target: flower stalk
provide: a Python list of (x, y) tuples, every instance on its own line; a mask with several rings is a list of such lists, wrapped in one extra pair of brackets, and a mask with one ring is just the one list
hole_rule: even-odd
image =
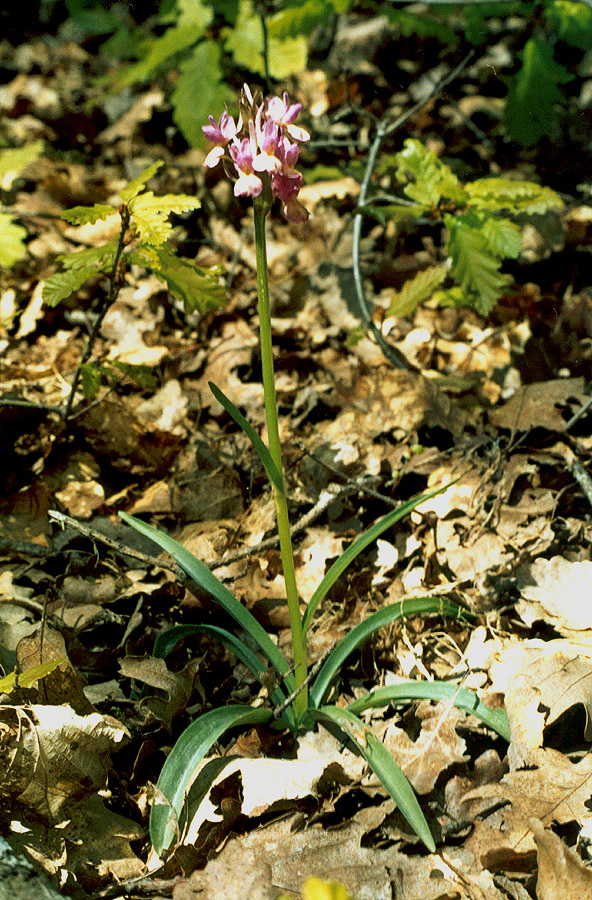
[(300, 150), (297, 142), (309, 140), (308, 132), (294, 124), (301, 108), (301, 104), (290, 104), (286, 93), (281, 97), (269, 97), (265, 101), (260, 93), (254, 95), (245, 84), (240, 99), (240, 115), (237, 123), (225, 110), (218, 122), (210, 115), (210, 125), (203, 127), (204, 134), (214, 145), (203, 164), (212, 169), (221, 161), (226, 172), (234, 181), (234, 196), (250, 196), (253, 200), (257, 270), (257, 281), (262, 373), (269, 452), (280, 477), (272, 485), (276, 509), (276, 517), (291, 630), (296, 692), (293, 703), (295, 722), (301, 722), (308, 710), (307, 669), (307, 651), (296, 578), (279, 430), (274, 369), (266, 239), (266, 218), (274, 197), (281, 201), (283, 214), (289, 222), (305, 222), (308, 218), (308, 212), (297, 198), (303, 179), (296, 167)]
[[(269, 205), (262, 196), (255, 199), (254, 210), (260, 343), (262, 372), (269, 451), (280, 475), (281, 491), (273, 485), (278, 532), (291, 629), (296, 687), (297, 691), (305, 682), (307, 673), (307, 653), (295, 573), (295, 569), (279, 432), (273, 358), (271, 321), (266, 244), (265, 222)], [(308, 707), (307, 690), (305, 686), (294, 699), (294, 711), (297, 722), (303, 717)]]

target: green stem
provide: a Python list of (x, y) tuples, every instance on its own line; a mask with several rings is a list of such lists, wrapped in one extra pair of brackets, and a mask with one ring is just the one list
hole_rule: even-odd
[(266, 243), (265, 220), (269, 207), (269, 196), (255, 198), (254, 206), (258, 299), (262, 372), (269, 450), (280, 475), (282, 490), (273, 487), (276, 507), (277, 523), (292, 637), (296, 690), (305, 685), (294, 699), (295, 720), (300, 721), (308, 709), (308, 692), (305, 684), (307, 673), (307, 655), (296, 580), (291, 536), (279, 433), (274, 373)]

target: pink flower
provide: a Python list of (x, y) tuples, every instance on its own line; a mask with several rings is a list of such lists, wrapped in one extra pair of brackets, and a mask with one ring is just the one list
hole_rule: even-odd
[(279, 172), (282, 167), (282, 163), (276, 154), (278, 149), (279, 135), (279, 130), (277, 125), (273, 121), (267, 120), (263, 125), (261, 124), (262, 114), (262, 107), (257, 112), (255, 124), (256, 141), (260, 151), (254, 158), (253, 162), (253, 166), (256, 171), (265, 171), (269, 173)]
[(239, 177), (234, 186), (234, 192), (235, 196), (249, 196), (254, 197), (259, 195), (264, 187), (260, 177), (255, 174), (253, 167), (253, 151), (251, 138), (244, 138), (240, 141), (236, 140), (229, 148), (229, 153)]
[(309, 213), (303, 205), (297, 198), (302, 182), (302, 175), (296, 171), (295, 177), (287, 175), (283, 173), (272, 176), (271, 185), (273, 195), (279, 198), (283, 202), (282, 210), (283, 214), (288, 221), (293, 223), (306, 222), (309, 217)]
[(292, 125), (302, 109), (302, 104), (296, 103), (290, 105), (287, 92), (283, 92), (283, 98), (275, 97), (270, 97), (267, 102), (267, 113), (273, 122), (283, 127), (294, 140), (305, 141), (309, 140), (310, 136), (306, 130), (298, 126)]
[(211, 168), (215, 167), (224, 155), (224, 148), (228, 142), (234, 139), (241, 125), (240, 118), (238, 126), (235, 123), (233, 117), (229, 115), (227, 111), (223, 111), (221, 115), (217, 126), (213, 115), (209, 116), (210, 125), (201, 127), (206, 138), (216, 145), (208, 154), (204, 162), (204, 166)]
[(290, 142), (288, 138), (283, 136), (277, 147), (277, 156), (282, 164), (282, 173), (286, 176), (292, 178), (297, 177), (301, 177), (300, 173), (295, 169), (300, 153), (300, 149), (298, 145)]
[(221, 115), (217, 126), (213, 115), (209, 116), (210, 125), (201, 127), (205, 136), (210, 142), (221, 146), (225, 145), (236, 136), (241, 124), (240, 119), (237, 127), (232, 116), (231, 117), (225, 109)]

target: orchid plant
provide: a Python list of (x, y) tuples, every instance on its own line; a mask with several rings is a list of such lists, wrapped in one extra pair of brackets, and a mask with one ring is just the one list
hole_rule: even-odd
[(259, 723), (297, 733), (318, 723), (338, 731), (363, 756), (428, 849), (435, 851), (435, 842), (423, 812), (409, 782), (384, 746), (358, 716), (368, 708), (422, 698), (445, 699), (478, 717), (490, 728), (509, 740), (508, 722), (504, 712), (487, 708), (473, 692), (452, 683), (406, 681), (375, 690), (346, 707), (327, 703), (338, 670), (351, 653), (378, 629), (408, 615), (466, 616), (466, 612), (448, 599), (429, 597), (407, 599), (378, 610), (358, 625), (319, 662), (309, 669), (306, 636), (314, 615), (331, 587), (364, 549), (418, 505), (446, 488), (431, 490), (395, 508), (356, 539), (330, 567), (302, 614), (296, 579), (280, 441), (274, 374), (265, 221), (275, 197), (281, 201), (283, 214), (289, 222), (304, 223), (310, 215), (298, 198), (303, 178), (296, 168), (302, 143), (310, 137), (296, 122), (302, 104), (290, 102), (288, 96), (266, 98), (244, 86), (237, 121), (224, 110), (217, 123), (212, 115), (203, 132), (213, 145), (204, 162), (208, 169), (221, 164), (234, 183), (234, 195), (253, 198), (262, 374), (268, 439), (267, 446), (229, 398), (216, 385), (209, 385), (221, 405), (248, 436), (266, 471), (275, 497), (277, 524), (292, 638), (292, 660), (284, 656), (258, 621), (201, 561), (168, 535), (124, 512), (121, 518), (166, 551), (202, 590), (210, 594), (259, 647), (260, 657), (240, 635), (209, 623), (175, 626), (158, 636), (153, 653), (163, 659), (184, 636), (197, 631), (215, 636), (247, 666), (265, 688), (269, 688), (268, 663), (276, 673), (268, 708), (236, 704), (208, 711), (192, 722), (176, 742), (161, 772), (149, 822), (154, 851), (161, 857), (181, 836), (179, 827), (188, 793), (208, 752), (228, 729)]

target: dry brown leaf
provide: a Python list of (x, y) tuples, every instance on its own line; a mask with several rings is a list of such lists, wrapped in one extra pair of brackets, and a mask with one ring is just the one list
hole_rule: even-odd
[(561, 823), (576, 821), (580, 822), (589, 815), (588, 805), (592, 786), (592, 757), (588, 756), (577, 764), (572, 763), (567, 757), (555, 750), (543, 749), (531, 753), (530, 764), (538, 763), (538, 768), (510, 772), (497, 783), (470, 790), (463, 798), (463, 802), (475, 799), (492, 798), (509, 802), (527, 830), (529, 818), (536, 818), (546, 825), (554, 821)]
[(156, 694), (143, 698), (140, 703), (140, 707), (149, 709), (157, 720), (161, 721), (170, 732), (173, 719), (185, 709), (193, 693), (197, 675), (198, 662), (191, 663), (180, 672), (173, 672), (169, 670), (164, 659), (146, 656), (142, 657), (126, 656), (120, 663), (121, 674), (125, 677), (133, 679), (156, 689), (163, 697)]
[(447, 702), (442, 701), (432, 706), (428, 701), (419, 704), (416, 713), (422, 724), (420, 734), (416, 741), (411, 740), (405, 731), (393, 725), (388, 725), (384, 738), (385, 745), (418, 793), (427, 794), (432, 790), (440, 774), (452, 764), (467, 762), (465, 741), (456, 733), (456, 726), (465, 715)]
[(534, 819), (529, 823), (537, 845), (538, 875), (536, 888), (538, 900), (583, 900), (588, 897), (592, 897), (592, 870), (584, 867), (580, 858), (553, 832), (543, 827), (539, 821)]
[(24, 672), (37, 665), (59, 659), (63, 660), (59, 667), (38, 682), (36, 702), (48, 705), (59, 705), (67, 703), (80, 715), (87, 715), (95, 710), (84, 694), (85, 680), (68, 660), (65, 642), (61, 634), (47, 625), (42, 625), (32, 634), (21, 639), (16, 652), (19, 669)]
[(35, 705), (28, 707), (0, 706), (0, 758), (5, 761), (3, 778), (0, 782), (0, 797), (6, 802), (30, 808), (34, 815), (53, 821), (61, 814), (63, 809), (105, 787), (109, 765), (109, 754), (120, 748), (131, 737), (126, 728), (114, 718), (96, 713), (81, 717), (65, 706), (46, 706)]
[(535, 382), (519, 389), (502, 407), (492, 410), (489, 414), (490, 421), (496, 426), (514, 431), (526, 431), (541, 426), (549, 430), (564, 432), (566, 424), (573, 413), (587, 402), (588, 398), (584, 391), (584, 378), (565, 378), (542, 382)]

